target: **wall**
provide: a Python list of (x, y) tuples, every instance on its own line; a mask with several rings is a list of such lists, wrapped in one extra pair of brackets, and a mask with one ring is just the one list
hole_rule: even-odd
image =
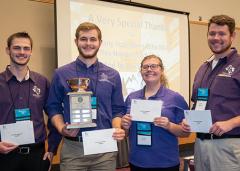
[(198, 0), (200, 1), (194, 0), (196, 1), (190, 0), (141, 0), (131, 0), (135, 2), (143, 3), (164, 8), (172, 9), (182, 11), (188, 12), (190, 13), (189, 17), (191, 21), (198, 21), (200, 16), (202, 17), (202, 21), (208, 21), (209, 18), (213, 15), (222, 14), (226, 14), (234, 17), (239, 27), (240, 25), (240, 20), (239, 9), (240, 1), (238, 0), (230, 0), (232, 1), (226, 0)]
[(36, 2), (25, 0), (0, 0), (0, 19), (1, 23), (0, 32), (0, 71), (4, 70), (7, 64), (9, 64), (9, 57), (5, 54), (6, 41), (7, 37), (11, 34), (15, 32), (22, 31), (27, 31), (32, 36), (33, 40), (33, 54), (30, 61), (30, 69), (37, 71), (45, 75), (50, 79), (52, 75), (53, 70), (56, 65), (55, 43), (54, 22), (54, 5), (45, 3)]

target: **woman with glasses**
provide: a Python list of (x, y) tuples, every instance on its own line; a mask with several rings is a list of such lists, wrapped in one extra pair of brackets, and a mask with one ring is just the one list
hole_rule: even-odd
[[(126, 100), (126, 115), (123, 116), (121, 125), (129, 134), (130, 151), (129, 162), (131, 171), (179, 171), (179, 158), (178, 141), (177, 137), (185, 137), (189, 135), (189, 133), (184, 132), (182, 128), (181, 123), (184, 117), (184, 111), (182, 110), (189, 109), (187, 103), (181, 95), (167, 88), (168, 87), (168, 83), (164, 73), (164, 68), (161, 59), (155, 55), (145, 56), (141, 63), (141, 74), (146, 86), (142, 89), (134, 92), (129, 95)], [(131, 103), (131, 99), (154, 100), (161, 100), (163, 103), (160, 117), (156, 117), (152, 123), (146, 122), (132, 121), (130, 113)]]

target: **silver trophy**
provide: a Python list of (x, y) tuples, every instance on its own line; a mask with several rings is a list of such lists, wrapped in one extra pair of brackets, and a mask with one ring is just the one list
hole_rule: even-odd
[(92, 123), (92, 115), (91, 98), (92, 92), (90, 91), (86, 91), (88, 87), (90, 80), (89, 78), (72, 78), (74, 79), (67, 80), (67, 82), (70, 87), (72, 91), (68, 93), (69, 97), (70, 109), (70, 123), (71, 124), (67, 125), (67, 129), (77, 128), (96, 127), (96, 123)]

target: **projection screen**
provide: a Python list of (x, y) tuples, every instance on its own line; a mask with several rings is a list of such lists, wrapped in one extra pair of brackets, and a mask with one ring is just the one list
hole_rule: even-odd
[(140, 63), (144, 56), (154, 54), (162, 58), (169, 83), (169, 88), (182, 94), (189, 103), (189, 26), (188, 13), (163, 9), (136, 3), (123, 1), (115, 2), (92, 0), (56, 0), (55, 12), (56, 16), (56, 29), (57, 45), (58, 67), (77, 59), (78, 51), (74, 42), (76, 29), (79, 24), (86, 21), (92, 22), (99, 26), (102, 32), (103, 40), (98, 56), (99, 61), (104, 63), (119, 71), (121, 76), (124, 98), (131, 92), (141, 89), (144, 85), (139, 72), (140, 68)]

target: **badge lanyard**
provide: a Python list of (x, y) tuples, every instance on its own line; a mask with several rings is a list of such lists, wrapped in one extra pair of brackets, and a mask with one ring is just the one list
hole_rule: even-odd
[(152, 125), (151, 123), (143, 122), (137, 122), (136, 125), (137, 135), (136, 133), (137, 145), (144, 146), (151, 146), (152, 144)]
[[(14, 115), (15, 121), (16, 121), (30, 120), (31, 117), (29, 105), (30, 101), (30, 82), (31, 81), (27, 80), (28, 82), (28, 92), (27, 107), (25, 108), (20, 109), (16, 109), (15, 100), (17, 100), (13, 98), (13, 95), (9, 84), (7, 81), (7, 86), (9, 90), (10, 93), (10, 97), (13, 105), (14, 111)], [(19, 94), (19, 90), (18, 93), (16, 97), (17, 98)]]
[[(207, 82), (207, 88), (202, 88), (202, 83), (206, 75), (206, 74), (210, 67), (211, 66), (209, 62), (207, 68), (205, 71), (200, 82), (200, 88), (197, 89), (197, 101), (195, 106), (195, 110), (205, 110), (207, 105), (208, 100), (210, 92), (209, 92), (212, 85), (212, 84), (216, 78), (216, 75), (212, 80), (211, 78), (210, 82)], [(218, 62), (214, 69), (220, 64)], [(221, 60), (220, 58), (219, 60)]]
[[(208, 66), (206, 70), (205, 71), (200, 83), (200, 87), (202, 87), (202, 82), (205, 77), (207, 72), (211, 65), (210, 64), (209, 62), (208, 65)], [(207, 85), (207, 88), (210, 89), (214, 80), (215, 80), (216, 76), (210, 81), (209, 85)], [(220, 60), (224, 59), (222, 58), (220, 59), (219, 60), (219, 61), (215, 67), (214, 70), (219, 64)], [(225, 65), (224, 64), (224, 66), (225, 66)]]

